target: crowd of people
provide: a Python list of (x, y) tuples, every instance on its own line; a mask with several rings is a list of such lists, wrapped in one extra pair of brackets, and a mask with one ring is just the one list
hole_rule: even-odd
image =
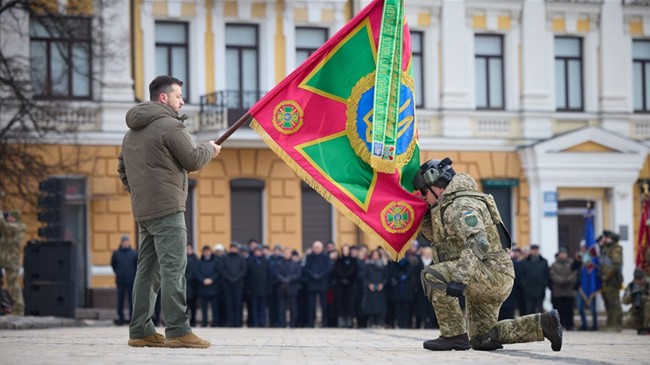
[[(343, 245), (337, 249), (335, 242), (324, 243), (317, 241), (302, 255), (296, 250), (278, 245), (272, 248), (252, 239), (246, 244), (232, 243), (227, 250), (222, 244), (203, 246), (197, 253), (191, 244), (187, 244), (186, 292), (191, 326), (234, 327), (292, 327), (387, 328), (438, 328), (436, 316), (420, 284), (420, 272), (434, 261), (432, 249), (415, 241), (402, 261), (394, 262), (382, 248), (371, 250), (365, 245)], [(527, 249), (516, 248), (510, 251), (516, 275), (512, 292), (499, 311), (499, 320), (543, 312), (546, 289), (550, 289), (552, 306), (559, 311), (564, 330), (599, 331), (595, 298), (588, 305), (580, 291), (580, 271), (583, 265), (584, 247), (571, 258), (565, 248), (561, 246), (551, 266), (540, 254), (538, 245), (532, 245)], [(125, 301), (129, 296), (128, 307), (132, 307), (130, 296), (135, 270), (137, 252), (130, 247), (128, 237), (123, 237), (111, 263), (118, 273), (118, 326), (126, 322), (123, 309)], [(647, 280), (640, 270), (636, 270), (635, 280), (627, 286), (623, 300), (624, 304), (633, 304), (626, 325), (633, 328), (644, 328), (645, 324), (636, 327), (637, 317), (643, 318), (643, 306), (650, 296), (637, 294), (647, 289)], [(580, 325), (575, 327), (573, 318), (575, 309), (581, 315)], [(586, 316), (585, 305), (592, 315), (591, 326)], [(154, 322), (158, 324), (160, 307), (158, 303)]]

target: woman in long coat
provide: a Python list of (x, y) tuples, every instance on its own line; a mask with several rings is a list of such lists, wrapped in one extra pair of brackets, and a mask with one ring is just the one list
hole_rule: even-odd
[(386, 288), (388, 280), (388, 269), (383, 259), (381, 253), (377, 250), (373, 250), (369, 259), (364, 266), (362, 277), (362, 281), (364, 289), (364, 293), (362, 301), (362, 309), (368, 320), (368, 327), (373, 328), (384, 326), (384, 318), (386, 314), (386, 304), (387, 300), (386, 293)]

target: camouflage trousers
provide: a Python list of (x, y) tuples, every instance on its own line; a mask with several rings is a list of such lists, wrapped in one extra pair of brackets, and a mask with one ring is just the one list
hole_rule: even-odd
[(607, 314), (607, 321), (606, 326), (609, 328), (619, 329), (622, 328), (622, 310), (621, 303), (619, 295), (620, 290), (620, 286), (609, 286), (603, 285), (601, 289), (601, 293), (605, 306)]
[[(440, 328), (441, 336), (450, 337), (469, 332), (470, 338), (485, 336), (495, 327), (497, 336), (496, 341), (502, 344), (542, 341), (544, 339), (538, 314), (527, 315), (513, 320), (498, 321), (499, 310), (504, 300), (508, 297), (513, 285), (513, 279), (509, 274), (492, 271), (490, 267), (482, 264), (474, 271), (464, 292), (466, 305), (467, 321), (457, 298), (448, 296), (442, 287), (451, 280), (452, 274), (456, 269), (457, 262), (449, 261), (432, 265), (431, 269), (439, 273), (438, 277), (423, 272), (422, 279), (427, 280), (433, 289), (429, 291), (429, 299), (432, 303)], [(469, 323), (469, 331), (467, 329)]]
[(646, 295), (642, 299), (641, 303), (641, 307), (637, 308), (631, 307), (628, 313), (626, 318), (625, 325), (630, 328), (637, 329), (646, 328), (650, 328), (650, 297)]
[(9, 268), (5, 268), (6, 279), (8, 286), (7, 290), (13, 302), (11, 314), (16, 315), (23, 316), (25, 307), (24, 302), (22, 289), (19, 283), (18, 273), (18, 269)]

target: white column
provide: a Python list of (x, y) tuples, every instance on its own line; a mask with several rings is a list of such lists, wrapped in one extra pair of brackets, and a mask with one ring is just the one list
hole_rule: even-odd
[[(541, 194), (542, 206), (540, 225), (540, 242), (532, 242), (540, 245), (540, 253), (551, 263), (558, 249), (558, 227), (557, 204), (557, 185), (552, 183), (542, 183), (540, 194)], [(545, 213), (547, 212), (549, 202), (546, 201), (544, 195), (552, 193), (555, 193), (555, 213), (547, 216)]]
[(95, 65), (99, 65), (100, 73), (98, 86), (99, 92), (101, 127), (102, 131), (122, 133), (127, 130), (124, 118), (126, 111), (133, 105), (135, 100), (133, 75), (131, 73), (131, 63), (132, 57), (130, 43), (130, 14), (131, 10), (129, 0), (114, 0), (98, 10), (102, 19), (102, 26), (97, 27), (101, 41), (100, 59), (95, 61)]
[(526, 110), (536, 111), (545, 110), (543, 111), (553, 110), (553, 102), (551, 98), (551, 92), (552, 82), (554, 75), (548, 73), (548, 63), (553, 61), (553, 47), (548, 47), (548, 33), (546, 25), (546, 19), (545, 2), (536, 0), (526, 0), (523, 5), (522, 22), (521, 26), (522, 30), (522, 39), (521, 43), (522, 51), (522, 82), (523, 86), (522, 95), (522, 107)]
[(551, 137), (552, 123), (549, 118), (535, 115), (535, 112), (553, 111), (554, 107), (552, 88), (554, 76), (553, 71), (553, 48), (552, 37), (547, 30), (545, 2), (535, 0), (526, 0), (523, 5), (521, 26), (522, 34), (521, 44), (522, 56), (522, 84), (521, 107), (524, 111), (523, 118), (523, 134), (525, 138), (545, 139)]
[(624, 52), (624, 46), (626, 42), (624, 28), (622, 5), (620, 1), (604, 1), (602, 7), (600, 22), (600, 31), (601, 81), (602, 88), (600, 97), (601, 103), (601, 110), (606, 113), (611, 112), (626, 112), (630, 109), (629, 88), (627, 84), (623, 65), (629, 68), (630, 59), (625, 57), (627, 52)]
[(101, 71), (101, 101), (122, 102), (127, 102), (132, 103), (134, 99), (133, 80), (131, 73), (131, 48), (129, 47), (130, 37), (130, 5), (128, 0), (115, 0), (102, 9), (98, 9), (101, 13), (103, 24), (103, 28), (99, 30), (103, 48), (100, 55)]
[[(617, 233), (627, 233), (627, 240), (622, 240), (618, 243), (623, 247), (623, 270), (624, 282), (626, 283), (632, 280), (635, 266), (634, 246), (636, 245), (636, 237), (633, 236), (634, 218), (633, 213), (634, 209), (633, 192), (634, 183), (628, 184), (616, 184), (613, 189), (612, 200), (612, 208), (613, 225), (610, 229)], [(619, 232), (622, 227), (627, 232)]]
[(468, 57), (470, 57), (467, 45), (467, 31), (465, 1), (446, 0), (443, 5), (442, 10), (442, 27), (441, 25), (442, 39), (442, 105), (443, 109), (468, 109), (471, 105), (469, 82), (469, 74), (467, 68)]

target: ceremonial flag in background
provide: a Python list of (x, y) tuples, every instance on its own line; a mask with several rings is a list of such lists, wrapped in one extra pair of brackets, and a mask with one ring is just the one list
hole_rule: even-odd
[(642, 208), (637, 242), (636, 255), (636, 266), (646, 271), (647, 267), (645, 253), (650, 242), (650, 228), (647, 224), (650, 217), (650, 199), (648, 191), (648, 186), (644, 185)]
[(580, 293), (587, 304), (589, 304), (601, 287), (601, 282), (598, 276), (597, 269), (599, 265), (593, 222), (593, 213), (590, 207), (587, 211), (585, 222), (585, 232), (584, 236), (586, 252), (583, 253), (583, 264), (580, 275)]
[(403, 0), (374, 0), (300, 66), (282, 81), (248, 111), (254, 117), (251, 126), (263, 139), (300, 177), (383, 247), (396, 259), (403, 256), (410, 242), (418, 233), (420, 223), (427, 209), (426, 204), (413, 194), (412, 179), (420, 164), (415, 118), (414, 87), (411, 69), (410, 33), (404, 21)]

